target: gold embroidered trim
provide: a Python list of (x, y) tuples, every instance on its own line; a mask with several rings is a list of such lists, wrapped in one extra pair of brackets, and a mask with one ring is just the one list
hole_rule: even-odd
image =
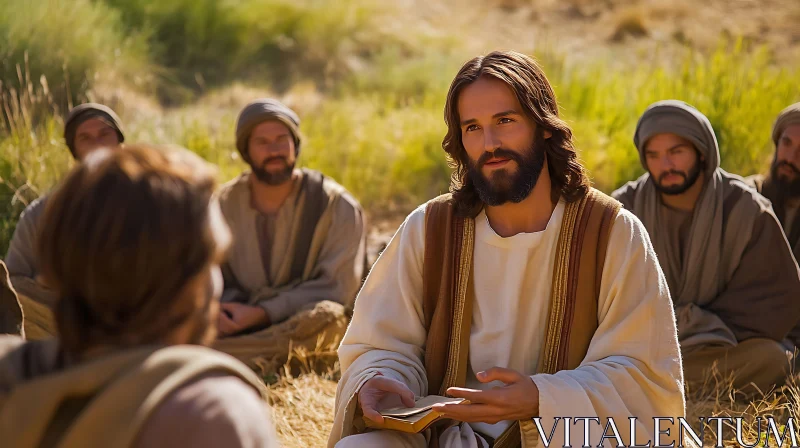
[[(459, 363), (463, 350), (468, 349), (469, 339), (463, 337), (462, 333), (466, 320), (472, 318), (471, 311), (467, 317), (465, 309), (472, 309), (467, 303), (469, 283), (471, 276), (474, 242), (474, 219), (465, 219), (462, 231), (462, 241), (457, 274), (458, 276), (454, 309), (453, 327), (451, 331), (452, 341), (448, 356), (447, 369), (442, 384), (440, 392), (443, 396), (448, 388), (457, 386), (458, 374), (461, 367)], [(468, 347), (462, 347), (462, 343), (466, 343)]]
[[(561, 327), (569, 322), (562, 322), (567, 298), (567, 285), (569, 270), (569, 263), (572, 241), (578, 219), (584, 211), (588, 194), (582, 200), (566, 204), (560, 232), (556, 250), (551, 296), (550, 312), (548, 318), (545, 343), (539, 363), (539, 372), (552, 374), (557, 370), (559, 348), (561, 341)], [(538, 442), (538, 432), (531, 421), (515, 422), (495, 440), (494, 448), (513, 448), (520, 447), (522, 443), (522, 429), (520, 425), (525, 425), (525, 432), (534, 431), (526, 437), (534, 447)]]
[(584, 200), (566, 204), (565, 211), (556, 251), (551, 298), (551, 304), (543, 356), (539, 363), (541, 373), (555, 373), (558, 352), (561, 339), (561, 327), (565, 322), (561, 322), (566, 300), (567, 284), (569, 269), (569, 258), (572, 240), (577, 217), (582, 208)]

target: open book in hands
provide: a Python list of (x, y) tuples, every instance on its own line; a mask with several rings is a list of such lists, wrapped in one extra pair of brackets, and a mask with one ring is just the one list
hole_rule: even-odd
[(364, 417), (365, 426), (369, 428), (394, 430), (409, 433), (418, 433), (423, 431), (442, 417), (442, 414), (431, 409), (435, 404), (467, 404), (470, 402), (462, 398), (452, 398), (435, 395), (431, 395), (419, 399), (415, 402), (415, 406), (410, 408), (392, 408), (379, 411), (384, 418), (384, 423), (378, 423)]

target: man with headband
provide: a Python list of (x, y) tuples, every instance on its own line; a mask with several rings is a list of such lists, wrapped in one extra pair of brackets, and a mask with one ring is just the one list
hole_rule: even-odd
[(286, 362), (291, 347), (303, 346), (313, 351), (318, 343), (329, 344), (340, 340), (347, 324), (344, 307), (351, 305), (359, 288), (364, 270), (365, 237), (363, 213), (359, 203), (340, 185), (317, 171), (294, 168), (301, 149), (300, 119), (294, 111), (274, 99), (259, 99), (246, 106), (239, 115), (236, 130), (236, 147), (251, 169), (224, 186), (219, 193), (222, 210), (232, 230), (234, 241), (225, 270), (225, 291), (218, 325), (221, 338), (215, 347), (252, 365), (258, 364), (270, 371)]
[(713, 129), (707, 117), (693, 107), (680, 101), (668, 100), (652, 104), (640, 119), (634, 135), (634, 143), (640, 154), (640, 160), (647, 173), (614, 192), (613, 196), (642, 220), (650, 235), (667, 281), (675, 309), (683, 360), (685, 379), (690, 386), (702, 384), (713, 367), (725, 379), (732, 375), (735, 389), (746, 389), (755, 384), (762, 392), (784, 382), (790, 357), (780, 343), (800, 319), (800, 304), (796, 296), (800, 286), (800, 274), (769, 202), (747, 185), (741, 177), (730, 174), (720, 168), (720, 152)]
[[(38, 233), (48, 196), (42, 196), (27, 207), (22, 213), (10, 243), (5, 262), (9, 271), (11, 283), (18, 293), (25, 317), (25, 334), (30, 339), (39, 339), (52, 336), (54, 332), (51, 310), (55, 299), (53, 291), (41, 282), (38, 258), (36, 252)], [(125, 140), (120, 119), (112, 109), (104, 105), (93, 103), (86, 103), (75, 107), (69, 113), (65, 121), (64, 140), (75, 161), (81, 162), (90, 154), (100, 148), (115, 148)]]

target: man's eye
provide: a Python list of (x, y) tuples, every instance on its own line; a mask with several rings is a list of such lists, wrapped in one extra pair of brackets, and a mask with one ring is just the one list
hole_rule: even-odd
[(499, 123), (501, 124), (513, 122), (513, 120), (509, 118), (505, 117), (501, 118), (500, 117)]
[(468, 126), (467, 126), (465, 130), (468, 132), (473, 131), (478, 129), (478, 126), (473, 124)]

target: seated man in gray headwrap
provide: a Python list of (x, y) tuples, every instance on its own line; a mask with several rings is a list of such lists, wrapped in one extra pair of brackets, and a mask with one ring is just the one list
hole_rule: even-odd
[(221, 188), (219, 196), (222, 209), (235, 238), (224, 270), (225, 286), (218, 326), (220, 338), (215, 347), (253, 366), (272, 371), (286, 362), (291, 347), (303, 346), (312, 350), (319, 344), (328, 345), (340, 341), (347, 324), (344, 307), (351, 305), (360, 286), (364, 267), (366, 244), (364, 219), (360, 205), (342, 186), (318, 172), (308, 169), (294, 169), (301, 145), (300, 121), (296, 113), (280, 102), (270, 99), (261, 99), (247, 105), (239, 115), (236, 130), (236, 147), (251, 169)]
[(670, 100), (651, 104), (639, 121), (633, 139), (647, 173), (614, 192), (613, 196), (642, 220), (650, 235), (668, 284), (675, 309), (686, 382), (696, 386), (706, 379), (710, 369), (715, 367), (725, 380), (733, 376), (733, 387), (748, 390), (753, 384), (763, 391), (785, 382), (790, 356), (780, 343), (800, 319), (800, 302), (796, 299), (800, 286), (800, 273), (768, 200), (746, 185), (743, 179), (721, 170), (718, 144), (709, 120), (693, 107), (679, 101)]
[[(55, 298), (53, 291), (41, 282), (36, 248), (41, 217), (44, 211), (48, 195), (33, 201), (22, 213), (11, 240), (5, 261), (10, 275), (11, 282), (18, 295), (25, 317), (24, 325), (26, 337), (30, 339), (43, 339), (55, 334), (51, 311)], [(75, 107), (69, 113), (65, 121), (64, 138), (67, 146), (75, 160), (82, 161), (92, 152), (102, 147), (116, 147), (124, 141), (121, 121), (115, 112), (107, 106), (94, 103), (86, 103)]]

